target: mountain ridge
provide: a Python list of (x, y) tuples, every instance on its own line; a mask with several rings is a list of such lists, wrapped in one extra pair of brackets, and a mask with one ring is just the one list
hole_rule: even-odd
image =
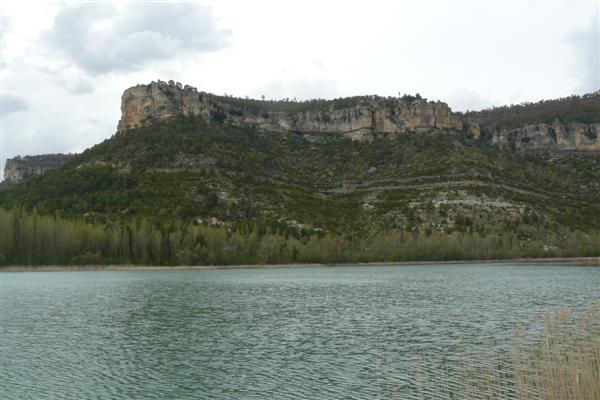
[(287, 101), (271, 102), (220, 96), (204, 92), (199, 92), (196, 88), (171, 81), (167, 83), (159, 80), (146, 85), (137, 85), (128, 89), (123, 93), (121, 107), (122, 115), (117, 128), (118, 132), (123, 132), (130, 128), (179, 115), (198, 117), (206, 122), (225, 122), (236, 126), (247, 124), (263, 131), (305, 133), (315, 132), (348, 134), (352, 139), (365, 140), (371, 132), (390, 133), (421, 128), (455, 129), (462, 130), (462, 121), (442, 102), (428, 102), (420, 98), (410, 100), (399, 98), (385, 98), (378, 96), (357, 96), (333, 100), (322, 100), (302, 102)]
[(28, 178), (41, 175), (51, 169), (58, 168), (70, 159), (74, 154), (59, 154), (50, 154), (19, 156), (7, 159), (5, 164), (4, 175), (4, 184), (16, 184)]
[[(429, 102), (417, 96), (390, 98), (371, 96), (301, 102), (275, 102), (230, 98), (206, 94), (170, 81), (136, 86), (124, 92), (120, 131), (111, 138), (54, 166), (54, 170), (39, 168), (37, 175), (3, 192), (6, 205), (34, 207), (43, 212), (59, 211), (71, 216), (86, 215), (105, 220), (144, 216), (160, 219), (181, 219), (220, 225), (242, 224), (254, 220), (272, 220), (327, 230), (364, 232), (397, 229), (443, 233), (467, 224), (470, 230), (499, 234), (525, 221), (536, 221), (537, 227), (592, 229), (600, 224), (595, 213), (600, 192), (600, 152), (562, 144), (566, 138), (581, 140), (567, 134), (580, 126), (596, 126), (572, 121), (530, 124), (522, 128), (491, 127), (493, 109), (479, 126), (473, 115), (454, 113), (440, 102)], [(357, 125), (351, 134), (333, 127)], [(44, 157), (18, 159), (39, 163)], [(320, 129), (298, 131), (302, 125)], [(264, 125), (252, 123), (253, 118), (268, 122)], [(279, 131), (265, 130), (274, 123)], [(593, 107), (600, 98), (591, 96)], [(341, 110), (335, 118), (325, 118)], [(510, 109), (501, 109), (504, 116)]]
[[(425, 132), (432, 129), (450, 130), (465, 133), (477, 139), (486, 140), (500, 147), (529, 151), (571, 150), (600, 151), (600, 93), (589, 94), (595, 102), (596, 117), (586, 122), (569, 120), (559, 121), (556, 117), (552, 120), (524, 121), (522, 126), (503, 125), (493, 126), (479, 116), (493, 113), (494, 111), (471, 112), (465, 114), (452, 112), (448, 104), (438, 101), (428, 101), (418, 96), (388, 97), (372, 96), (357, 96), (338, 99), (297, 102), (288, 100), (276, 102), (220, 96), (204, 92), (199, 92), (196, 88), (171, 81), (165, 82), (159, 80), (146, 85), (137, 85), (124, 91), (121, 104), (122, 115), (116, 131), (123, 133), (130, 128), (180, 115), (198, 117), (206, 122), (224, 122), (235, 125), (247, 124), (257, 129), (268, 132), (319, 133), (342, 133), (354, 140), (371, 140), (374, 133)], [(533, 107), (541, 103), (532, 103)]]
[[(0, 228), (9, 233), (18, 226), (10, 252), (0, 249), (0, 262), (11, 263), (122, 263), (150, 263), (165, 264), (389, 261), (394, 260), (488, 258), (563, 255), (600, 255), (600, 154), (596, 151), (529, 152), (502, 147), (460, 131), (437, 128), (389, 133), (371, 132), (369, 140), (357, 140), (338, 132), (266, 132), (247, 124), (237, 125), (179, 114), (123, 131), (75, 156), (61, 166), (0, 190)], [(44, 255), (35, 259), (36, 252), (23, 250), (35, 235)], [(65, 243), (48, 244), (53, 232), (64, 229)]]
[[(292, 133), (341, 133), (353, 140), (371, 140), (379, 134), (404, 132), (423, 133), (437, 129), (460, 132), (508, 150), (546, 152), (555, 155), (565, 152), (600, 152), (600, 91), (584, 95), (517, 105), (497, 107), (481, 111), (453, 112), (446, 103), (428, 101), (418, 96), (405, 95), (401, 97), (357, 96), (327, 100), (320, 99), (297, 102), (292, 100), (270, 101), (217, 95), (199, 91), (192, 86), (158, 80), (149, 84), (136, 85), (124, 91), (121, 101), (122, 114), (116, 132), (121, 135), (131, 128), (181, 115), (194, 116), (208, 123), (228, 123), (239, 126), (246, 124), (265, 132)], [(8, 158), (4, 172), (4, 184), (14, 184), (34, 174), (39, 174), (61, 165), (49, 155)]]

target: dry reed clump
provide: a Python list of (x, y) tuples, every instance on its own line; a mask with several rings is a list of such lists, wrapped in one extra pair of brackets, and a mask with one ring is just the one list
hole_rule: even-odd
[(417, 366), (415, 389), (413, 394), (403, 398), (424, 400), (432, 399), (514, 399), (516, 394), (512, 382), (511, 368), (505, 361), (492, 359), (485, 360), (470, 361), (463, 357), (454, 364), (442, 370), (434, 370)]
[[(513, 368), (518, 400), (537, 399), (591, 399), (600, 399), (600, 304), (589, 308), (576, 319), (568, 308), (548, 313), (544, 316), (544, 330), (540, 339), (533, 343), (519, 340), (513, 349)], [(528, 337), (526, 331), (519, 336)]]
[(518, 326), (510, 351), (501, 351), (486, 358), (481, 355), (465, 356), (464, 352), (450, 363), (439, 363), (434, 354), (424, 363), (422, 359), (415, 363), (412, 380), (401, 398), (414, 399), (507, 399), (529, 400), (533, 399), (556, 400), (591, 400), (600, 399), (600, 304), (590, 307), (576, 318), (568, 308), (546, 313), (543, 318), (534, 318), (528, 326)]

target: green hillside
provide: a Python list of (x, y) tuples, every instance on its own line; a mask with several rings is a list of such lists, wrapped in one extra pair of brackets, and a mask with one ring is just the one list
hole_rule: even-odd
[[(303, 135), (260, 133), (249, 127), (240, 128), (222, 124), (205, 124), (192, 118), (181, 117), (118, 134), (75, 157), (64, 166), (0, 192), (0, 206), (29, 213), (58, 216), (97, 227), (138, 225), (141, 221), (164, 235), (183, 226), (205, 227), (233, 234), (275, 234), (285, 238), (337, 237), (355, 247), (382, 235), (399, 235), (425, 241), (468, 237), (472, 241), (508, 238), (501, 246), (506, 255), (579, 254), (572, 247), (576, 241), (595, 247), (600, 224), (600, 154), (573, 154), (555, 158), (542, 154), (520, 154), (502, 150), (459, 133), (443, 131), (381, 135), (371, 141), (357, 142), (336, 134)], [(206, 261), (200, 258), (191, 260), (199, 264)], [(468, 252), (456, 257), (470, 258)], [(178, 263), (173, 257), (165, 262)], [(490, 251), (489, 257), (501, 255)]]

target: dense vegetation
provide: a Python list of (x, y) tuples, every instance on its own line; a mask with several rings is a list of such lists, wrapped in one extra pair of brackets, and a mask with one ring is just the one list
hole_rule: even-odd
[(295, 135), (260, 133), (251, 128), (206, 123), (183, 117), (118, 134), (73, 158), (63, 166), (0, 192), (0, 207), (4, 207), (2, 224), (2, 263), (152, 263), (159, 264), (375, 261), (599, 254), (600, 208), (600, 157), (596, 155), (569, 155), (561, 158), (511, 153), (458, 133), (439, 131), (382, 135), (371, 141), (357, 142), (336, 134)]
[(292, 113), (323, 110), (336, 110), (350, 108), (360, 105), (368, 105), (374, 102), (385, 104), (390, 107), (394, 105), (399, 101), (409, 104), (415, 101), (428, 101), (418, 94), (414, 95), (405, 94), (400, 97), (384, 97), (373, 95), (369, 95), (355, 96), (331, 99), (323, 99), (319, 98), (304, 100), (300, 100), (285, 98), (286, 99), (275, 100), (242, 98), (230, 96), (222, 96), (204, 93), (200, 96), (210, 96), (222, 103), (231, 105), (233, 108), (232, 113), (250, 113), (256, 115), (265, 112), (283, 112)]
[(496, 107), (479, 111), (473, 111), (465, 113), (465, 117), (469, 120), (477, 121), (484, 127), (493, 130), (505, 127), (510, 129), (521, 127), (527, 124), (536, 123), (551, 123), (557, 120), (563, 123), (573, 122), (586, 123), (593, 123), (600, 122), (600, 91), (598, 91), (581, 96), (575, 95), (563, 98), (548, 100), (544, 100), (534, 103), (526, 103), (515, 105)]
[(483, 236), (477, 233), (427, 235), (422, 233), (397, 231), (377, 234), (361, 238), (316, 232), (289, 231), (284, 225), (251, 223), (233, 228), (211, 227), (192, 223), (156, 224), (145, 218), (117, 223), (87, 223), (82, 220), (68, 220), (55, 216), (39, 216), (36, 211), (28, 213), (21, 210), (0, 210), (0, 265), (91, 264), (149, 264), (156, 265), (314, 263), (367, 262), (427, 260), (495, 259), (521, 257), (562, 256), (591, 256), (600, 254), (600, 235), (565, 232), (563, 236), (551, 232), (543, 239), (521, 243), (514, 232), (498, 236)]
[(45, 154), (41, 155), (26, 156), (22, 157), (18, 156), (12, 159), (14, 162), (21, 163), (25, 165), (29, 168), (53, 168), (61, 165), (69, 159), (73, 154)]

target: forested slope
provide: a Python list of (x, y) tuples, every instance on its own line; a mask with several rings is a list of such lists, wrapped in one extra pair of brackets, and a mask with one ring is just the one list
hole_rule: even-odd
[[(197, 263), (388, 260), (591, 254), (598, 251), (597, 233), (600, 228), (600, 157), (596, 154), (577, 154), (554, 158), (544, 154), (523, 154), (503, 150), (459, 132), (439, 130), (416, 134), (412, 132), (375, 135), (373, 141), (353, 141), (340, 134), (276, 134), (216, 123), (208, 124), (193, 118), (180, 117), (120, 133), (74, 157), (64, 166), (0, 192), (0, 206), (14, 211), (2, 221), (4, 230), (15, 215), (29, 219), (34, 209), (38, 219), (45, 215), (86, 226), (122, 238), (102, 239), (109, 242), (135, 241), (134, 237), (153, 237), (156, 242), (141, 247), (163, 248), (162, 256), (132, 256), (133, 244), (126, 244), (127, 255), (116, 256), (90, 241), (60, 262), (73, 262), (80, 253), (106, 262)], [(209, 235), (225, 235), (219, 244), (210, 244)], [(257, 253), (267, 235), (272, 246)], [(4, 250), (4, 263), (15, 263), (20, 258), (6, 255)], [(194, 238), (172, 242), (182, 232)], [(236, 246), (226, 241), (236, 236)], [(34, 263), (51, 262), (47, 258)]]

